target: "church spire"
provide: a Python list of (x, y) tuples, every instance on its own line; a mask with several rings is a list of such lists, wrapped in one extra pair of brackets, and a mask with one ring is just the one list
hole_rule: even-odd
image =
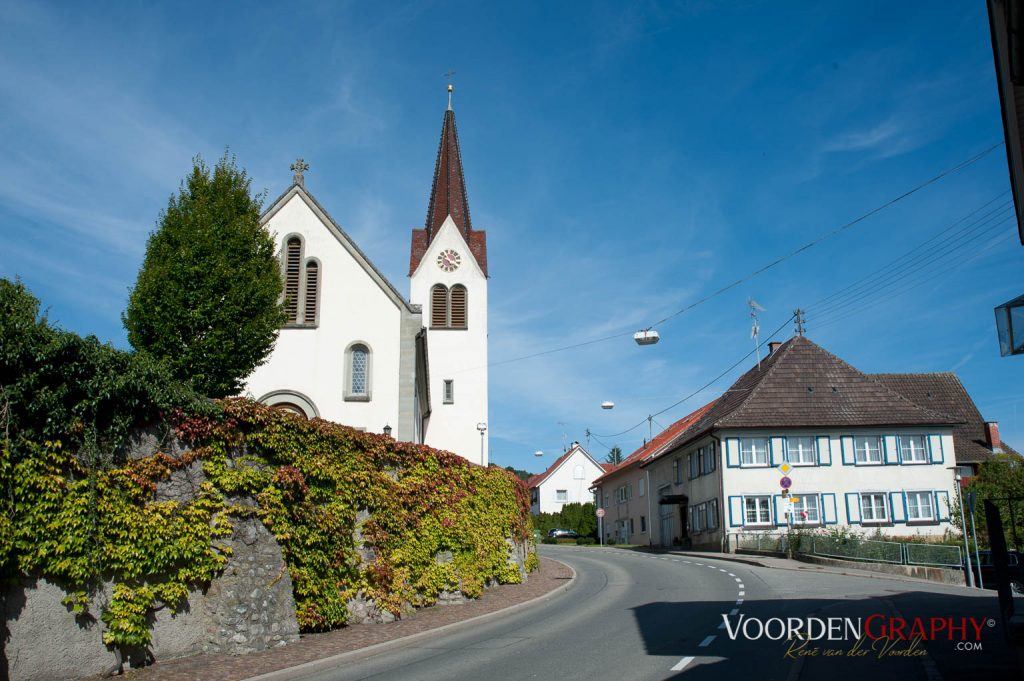
[(449, 109), (445, 111), (439, 147), (425, 225), (428, 239), (432, 240), (446, 219), (450, 215), (467, 242), (472, 229), (462, 164), (453, 109)]

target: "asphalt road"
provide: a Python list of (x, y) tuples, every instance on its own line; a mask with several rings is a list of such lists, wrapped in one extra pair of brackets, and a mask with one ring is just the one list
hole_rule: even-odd
[[(310, 681), (347, 681), (359, 679), (416, 681), (556, 679), (627, 680), (680, 678), (689, 681), (737, 679), (859, 681), (910, 680), (1022, 679), (1017, 649), (1004, 642), (1000, 626), (989, 626), (988, 619), (997, 615), (993, 596), (956, 587), (902, 580), (853, 577), (813, 570), (779, 570), (688, 556), (647, 554), (613, 549), (542, 546), (542, 554), (570, 564), (577, 572), (576, 583), (568, 590), (527, 609), (359, 659), (347, 659), (333, 669), (306, 677)], [(974, 617), (981, 626), (981, 650), (957, 650), (960, 634), (912, 646), (908, 641), (855, 643), (852, 638), (808, 643), (801, 656), (795, 648), (800, 641), (757, 639), (760, 623), (776, 617), (863, 618), (876, 614), (875, 623), (889, 623), (892, 616), (910, 622), (915, 618)], [(754, 619), (745, 637), (740, 627), (732, 639), (722, 620), (725, 614), (733, 627), (741, 616)]]

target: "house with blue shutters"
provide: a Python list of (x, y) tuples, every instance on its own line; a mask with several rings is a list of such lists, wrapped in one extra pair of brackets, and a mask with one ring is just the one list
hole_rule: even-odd
[[(651, 543), (723, 550), (735, 546), (735, 535), (762, 531), (779, 532), (787, 527), (824, 528), (845, 525), (857, 530), (894, 535), (942, 535), (950, 526), (950, 507), (956, 500), (957, 447), (971, 448), (972, 463), (985, 451), (999, 450), (975, 435), (999, 430), (980, 421), (980, 415), (954, 374), (865, 374), (801, 335), (782, 343), (772, 343), (769, 356), (738, 379), (702, 416), (641, 464), (651, 495)], [(961, 462), (962, 474), (972, 469)]]

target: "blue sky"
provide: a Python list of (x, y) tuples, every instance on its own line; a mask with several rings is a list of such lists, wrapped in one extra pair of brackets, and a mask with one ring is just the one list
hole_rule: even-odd
[[(406, 291), (410, 230), (423, 224), (445, 101), (445, 71), (455, 70), (455, 106), (474, 226), (488, 231), (490, 271), (490, 354), (495, 362), (645, 327), (1003, 140), (984, 3), (444, 3), (0, 3), (0, 276), (20, 275), (63, 327), (127, 347), (119, 317), (159, 213), (198, 153), (213, 161), (228, 147), (271, 200), (287, 187), (296, 155), (310, 162), (306, 185), (401, 291)], [(1000, 146), (976, 163), (659, 327), (662, 343), (642, 349), (626, 337), (491, 368), (491, 460), (537, 472), (559, 455), (563, 441), (621, 432), (689, 394), (750, 352), (748, 296), (763, 305), (762, 330), (777, 329), (797, 306), (808, 308), (808, 337), (866, 372), (956, 371), (986, 418), (1000, 421), (1004, 439), (1024, 449), (1024, 358), (999, 358), (991, 308), (1023, 292), (1024, 250), (1009, 219), (1005, 152)], [(886, 264), (972, 213), (970, 230), (928, 253), (908, 272)], [(704, 392), (655, 418), (655, 431), (718, 395), (753, 359)], [(647, 426), (590, 443), (598, 457), (616, 443), (628, 453), (647, 435)], [(832, 309), (815, 303), (881, 268), (881, 276)]]

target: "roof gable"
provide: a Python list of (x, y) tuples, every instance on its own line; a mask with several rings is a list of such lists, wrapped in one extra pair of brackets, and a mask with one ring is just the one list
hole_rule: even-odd
[(411, 304), (380, 271), (361, 250), (358, 246), (305, 188), (297, 183), (294, 183), (271, 204), (262, 215), (260, 221), (264, 226), (294, 198), (302, 200), (324, 226), (353, 258), (396, 306), (409, 313), (421, 314), (421, 306)]
[(578, 443), (573, 443), (570, 449), (553, 462), (544, 472), (532, 476), (527, 480), (526, 485), (529, 490), (542, 484), (555, 472), (572, 458), (576, 453), (580, 453), (595, 465), (599, 469), (603, 471), (605, 470), (604, 466), (598, 461)]

